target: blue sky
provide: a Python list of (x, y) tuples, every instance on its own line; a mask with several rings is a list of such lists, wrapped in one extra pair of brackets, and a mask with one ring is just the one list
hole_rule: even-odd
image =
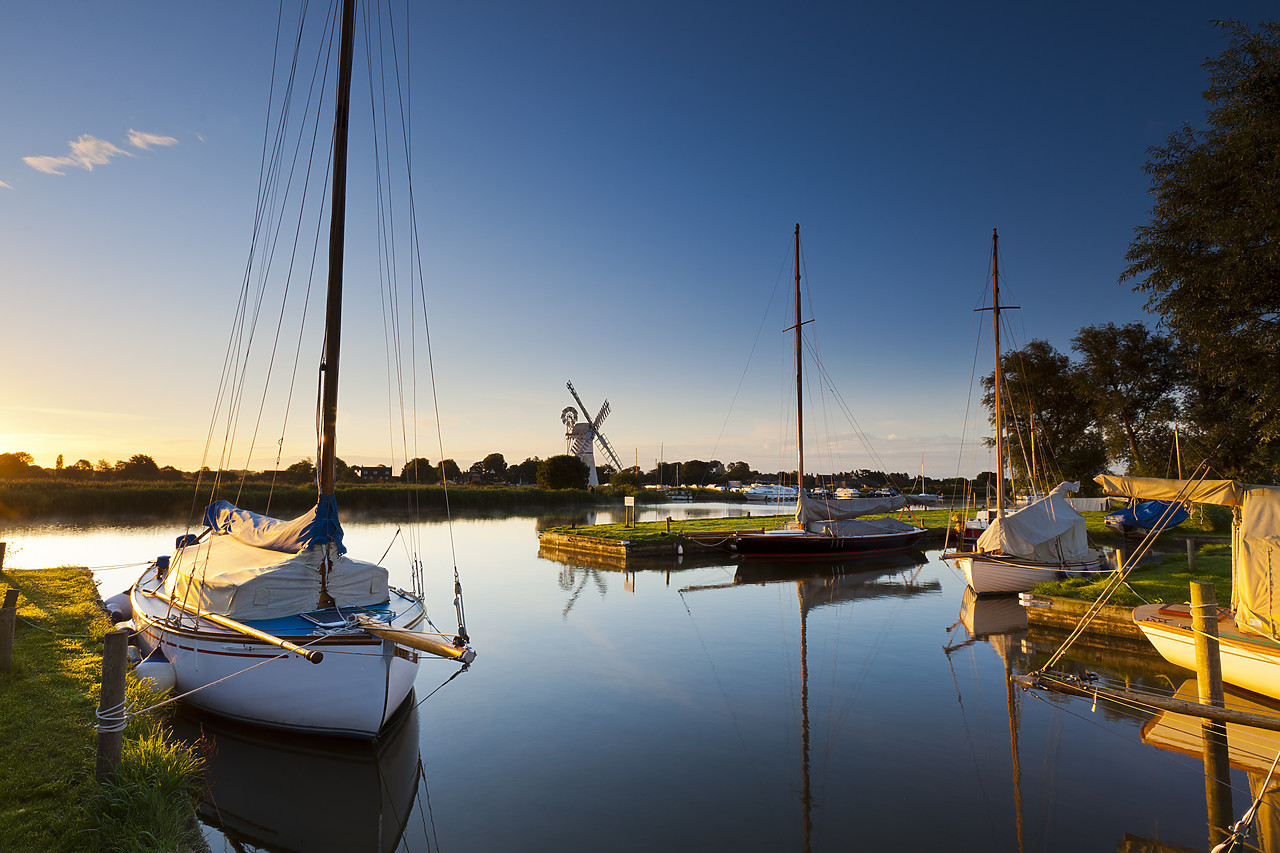
[[(418, 0), (413, 5), (416, 182), (446, 455), (465, 465), (496, 450), (512, 461), (564, 452), (561, 414), (570, 379), (591, 407), (612, 401), (605, 432), (624, 460), (742, 459), (765, 471), (788, 466), (785, 309), (792, 226), (799, 221), (817, 339), (825, 366), (877, 455), (868, 456), (839, 412), (813, 410), (810, 434), (830, 424), (834, 437), (807, 452), (819, 470), (869, 467), (949, 476), (991, 466), (985, 454), (960, 449), (978, 427), (969, 392), (973, 370), (990, 370), (988, 335), (973, 310), (987, 298), (991, 230), (997, 228), (1017, 344), (1039, 336), (1065, 352), (1082, 325), (1147, 321), (1142, 298), (1117, 282), (1134, 228), (1149, 220), (1146, 150), (1204, 115), (1202, 62), (1226, 44), (1209, 19), (1264, 20), (1274, 7), (1256, 2), (1104, 4), (508, 2)], [(0, 237), (5, 303), (0, 451), (28, 450), (40, 465), (144, 454), (185, 469), (198, 465), (252, 222), (277, 9), (267, 3), (73, 3), (10, 4), (0, 34)], [(346, 383), (339, 454), (354, 464), (389, 460), (359, 384)], [(357, 295), (343, 352), (373, 332)], [(284, 462), (311, 454), (305, 435)]]

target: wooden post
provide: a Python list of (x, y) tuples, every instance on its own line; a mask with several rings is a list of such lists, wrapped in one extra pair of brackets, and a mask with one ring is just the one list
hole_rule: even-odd
[(15, 627), (16, 623), (16, 607), (19, 594), (18, 589), (7, 589), (3, 606), (0, 610), (0, 673), (6, 673), (11, 670), (13, 653)]
[(6, 543), (0, 540), (0, 572), (3, 572), (4, 568), (4, 559), (6, 547)]
[(97, 742), (96, 779), (103, 780), (119, 762), (122, 752), (123, 726), (111, 719), (102, 720), (102, 715), (122, 720), (126, 687), (128, 632), (125, 628), (108, 632), (104, 637), (103, 667), (99, 709), (99, 727)]
[[(1193, 581), (1190, 586), (1199, 698), (1202, 704), (1225, 707), (1218, 634), (1218, 609), (1215, 586), (1212, 581)], [(1234, 816), (1231, 799), (1229, 759), (1225, 723), (1206, 721), (1202, 722), (1202, 732), (1209, 842), (1211, 848), (1226, 840)]]
[(1193, 538), (1188, 537), (1186, 541), (1188, 567), (1190, 572), (1195, 572), (1196, 568), (1196, 560), (1198, 552), (1198, 542)]

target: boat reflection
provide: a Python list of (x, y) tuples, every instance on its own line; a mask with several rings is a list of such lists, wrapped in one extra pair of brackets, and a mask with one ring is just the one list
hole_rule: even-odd
[(181, 705), (174, 721), (175, 736), (190, 745), (204, 737), (205, 787), (198, 809), (201, 822), (220, 831), (234, 850), (289, 851), (393, 851), (398, 847), (415, 800), (419, 775), (419, 721), (416, 707), (408, 704), (375, 741), (314, 736), (244, 725)]
[(806, 609), (856, 599), (909, 596), (925, 593), (941, 592), (941, 584), (937, 579), (921, 580), (920, 575), (929, 561), (923, 552), (909, 551), (901, 553), (858, 558), (845, 561), (823, 562), (752, 560), (738, 564), (732, 583), (720, 586), (757, 585), (776, 583), (796, 583)]
[[(1237, 723), (1227, 723), (1225, 727), (1228, 744), (1228, 758), (1231, 767), (1246, 774), (1250, 788), (1250, 801), (1259, 801), (1259, 806), (1252, 823), (1253, 843), (1244, 848), (1261, 850), (1265, 853), (1280, 853), (1280, 780), (1275, 763), (1280, 752), (1280, 732)], [(1141, 733), (1142, 741), (1166, 751), (1179, 753), (1200, 761), (1204, 755), (1203, 723), (1199, 718), (1163, 710), (1144, 725)], [(1280, 713), (1280, 705), (1264, 703), (1227, 688), (1224, 692), (1225, 706), (1231, 709), (1273, 717)], [(1184, 681), (1175, 692), (1175, 698), (1193, 702), (1199, 701), (1197, 681), (1193, 678)]]

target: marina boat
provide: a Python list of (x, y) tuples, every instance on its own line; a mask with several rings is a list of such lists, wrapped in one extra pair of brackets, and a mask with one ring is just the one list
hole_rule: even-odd
[[(347, 555), (335, 494), (348, 128), (355, 18), (354, 0), (341, 4), (339, 68), (329, 178), (329, 266), (317, 412), (317, 502), (310, 511), (293, 520), (279, 520), (215, 500), (204, 511), (202, 531), (180, 536), (174, 552), (151, 563), (130, 590), (129, 599), (137, 643), (150, 660), (167, 659), (179, 697), (194, 706), (236, 720), (290, 730), (373, 739), (408, 698), (423, 654), (468, 664), (474, 657), (462, 619), (461, 590), (455, 571), (455, 605), (460, 623), (456, 635), (427, 631), (420, 560), (414, 559), (412, 591), (391, 587), (386, 567)], [(238, 326), (241, 338), (252, 338), (252, 328)], [(232, 377), (230, 387), (243, 387), (243, 377)]]
[(748, 501), (755, 502), (785, 503), (790, 504), (797, 500), (798, 487), (770, 484), (756, 484), (745, 489), (744, 494)]
[(1001, 384), (999, 279), (998, 272), (998, 236), (993, 229), (992, 248), (992, 277), (994, 344), (994, 385), (993, 389), (997, 483), (994, 517), (977, 538), (973, 550), (944, 553), (941, 558), (954, 561), (964, 574), (968, 585), (978, 594), (1021, 592), (1030, 590), (1035, 584), (1072, 575), (1095, 574), (1112, 571), (1102, 552), (1089, 546), (1084, 518), (1068, 504), (1067, 495), (1078, 490), (1078, 483), (1061, 483), (1045, 496), (1009, 513), (1005, 512), (1004, 475), (1004, 426)]
[(1139, 501), (1105, 516), (1103, 520), (1107, 527), (1122, 535), (1133, 538), (1143, 538), (1151, 531), (1162, 532), (1176, 527), (1189, 517), (1189, 512), (1183, 505), (1164, 501)]
[[(797, 503), (795, 519), (786, 529), (743, 533), (735, 535), (732, 547), (744, 557), (783, 556), (812, 558), (884, 553), (913, 549), (927, 532), (922, 528), (890, 517), (871, 519), (862, 517), (905, 509), (911, 502), (896, 493), (882, 497), (844, 499), (813, 498), (800, 487), (794, 496)], [(795, 228), (795, 357), (798, 470), (797, 483), (804, 484), (803, 389), (800, 248), (799, 224)]]
[[(1218, 623), (1223, 678), (1226, 683), (1280, 700), (1280, 623), (1275, 614), (1280, 602), (1280, 565), (1274, 565), (1273, 549), (1280, 534), (1280, 487), (1244, 484), (1233, 480), (1182, 480), (1105, 476), (1096, 478), (1107, 494), (1138, 499), (1214, 504), (1233, 508), (1231, 606), (1220, 608)], [(1194, 642), (1188, 605), (1144, 605), (1134, 609), (1134, 622), (1165, 660), (1195, 671)]]

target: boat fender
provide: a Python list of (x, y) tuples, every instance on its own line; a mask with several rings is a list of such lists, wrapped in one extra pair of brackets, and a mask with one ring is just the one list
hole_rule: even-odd
[(166, 575), (168, 571), (170, 563), (170, 559), (167, 555), (156, 557), (155, 563), (158, 578), (163, 579)]
[(104, 607), (112, 623), (117, 624), (130, 620), (132, 616), (132, 610), (129, 596), (127, 592), (112, 596), (104, 601)]
[(198, 544), (200, 538), (194, 534), (189, 533), (181, 536), (177, 537), (175, 544), (175, 549), (180, 550), (188, 546), (192, 546)]
[(173, 689), (176, 682), (176, 677), (174, 668), (158, 646), (135, 667), (135, 675), (154, 693), (161, 695)]
[(684, 553), (683, 545), (677, 543), (676, 550), (676, 555), (683, 555)]

